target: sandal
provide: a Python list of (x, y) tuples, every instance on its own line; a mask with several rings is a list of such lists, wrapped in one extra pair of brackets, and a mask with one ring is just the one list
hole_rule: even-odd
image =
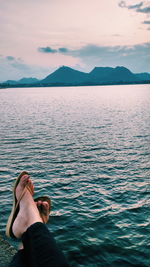
[(16, 188), (19, 183), (22, 176), (27, 175), (29, 174), (25, 171), (23, 171), (18, 177), (16, 180), (13, 190), (13, 206), (9, 217), (7, 222), (6, 229), (6, 235), (9, 237), (16, 238), (13, 233), (12, 231), (12, 227), (13, 223), (17, 216), (19, 211), (19, 204), (22, 198), (26, 191), (26, 189), (27, 191), (28, 189), (32, 196), (34, 192), (34, 191), (33, 187), (32, 187), (28, 185), (25, 186), (24, 189), (21, 194), (18, 200), (17, 201), (16, 194)]

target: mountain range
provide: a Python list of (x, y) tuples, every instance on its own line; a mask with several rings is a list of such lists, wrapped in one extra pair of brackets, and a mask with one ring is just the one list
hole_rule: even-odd
[(136, 74), (132, 72), (128, 69), (122, 66), (117, 66), (116, 68), (108, 67), (95, 67), (91, 72), (87, 73), (76, 70), (66, 66), (62, 66), (52, 73), (48, 75), (48, 76), (41, 80), (39, 80), (35, 78), (23, 78), (17, 81), (9, 80), (1, 85), (5, 85), (9, 87), (14, 86), (12, 87), (21, 86), (55, 86), (88, 85), (118, 84), (135, 83), (150, 83), (150, 74), (148, 73), (140, 73)]

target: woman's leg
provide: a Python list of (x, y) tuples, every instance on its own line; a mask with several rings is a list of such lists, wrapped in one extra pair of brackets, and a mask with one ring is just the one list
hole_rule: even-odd
[(27, 266), (28, 262), (26, 262), (26, 259), (24, 255), (24, 250), (22, 249), (18, 251), (12, 259), (12, 260), (8, 267), (24, 267), (28, 266), (28, 264)]
[[(68, 266), (68, 265), (62, 252), (58, 249), (55, 241), (51, 234), (43, 223), (38, 211), (37, 207), (29, 191), (27, 189), (20, 202), (19, 208), (19, 212), (13, 224), (12, 229), (13, 233), (17, 238), (21, 238), (23, 243), (26, 262), (28, 262), (28, 266), (34, 267), (39, 266), (47, 267), (48, 266), (56, 267), (59, 266)], [(18, 199), (26, 185), (31, 182), (28, 176), (24, 175), (21, 179), (16, 189), (16, 198)]]
[[(35, 199), (34, 200), (37, 206), (40, 216), (42, 219), (43, 223), (47, 223), (49, 219), (49, 217), (51, 205), (50, 199), (47, 197), (43, 196)], [(28, 262), (26, 262), (26, 258), (24, 254), (23, 244), (22, 242), (19, 246), (19, 250), (18, 251), (14, 256), (12, 259), (11, 264), (10, 262), (9, 267), (23, 267), (27, 266)]]
[(65, 258), (63, 254), (58, 248), (56, 243), (52, 235), (47, 228), (45, 224), (38, 222), (29, 227), (26, 232), (22, 235), (22, 242), (23, 242), (25, 257), (26, 255), (30, 259), (29, 266), (35, 267), (37, 266), (41, 266), (45, 267), (49, 266), (56, 267), (65, 267), (69, 266), (67, 263)]

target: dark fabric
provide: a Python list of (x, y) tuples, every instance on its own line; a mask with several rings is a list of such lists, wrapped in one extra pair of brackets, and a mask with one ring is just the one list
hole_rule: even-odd
[(22, 240), (24, 248), (23, 250), (18, 251), (18, 252), (14, 257), (12, 261), (9, 266), (10, 267), (69, 267), (68, 263), (67, 263), (63, 253), (60, 251), (52, 235), (47, 228), (44, 223), (37, 222), (29, 227), (26, 232), (22, 235)]
[(22, 250), (20, 250), (16, 253), (11, 262), (9, 265), (9, 267), (16, 267), (14, 266), (19, 267), (26, 267), (27, 266), (25, 262), (24, 252), (23, 248)]

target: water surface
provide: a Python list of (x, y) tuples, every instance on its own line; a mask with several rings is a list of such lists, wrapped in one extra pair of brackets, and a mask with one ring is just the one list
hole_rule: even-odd
[(1, 233), (4, 237), (5, 225), (11, 208), (12, 198), (11, 188), (15, 177), (23, 170), (27, 170), (33, 179), (35, 187), (35, 197), (48, 194), (52, 199), (52, 212), (48, 227), (53, 233), (72, 266), (87, 266), (91, 267), (98, 266), (110, 267), (123, 266), (150, 266), (149, 258), (150, 246), (150, 173), (149, 169), (150, 151), (150, 122), (149, 118), (150, 110), (150, 85), (128, 85), (124, 86), (69, 87), (55, 88), (19, 88), (0, 90), (0, 204), (1, 213), (0, 220)]

